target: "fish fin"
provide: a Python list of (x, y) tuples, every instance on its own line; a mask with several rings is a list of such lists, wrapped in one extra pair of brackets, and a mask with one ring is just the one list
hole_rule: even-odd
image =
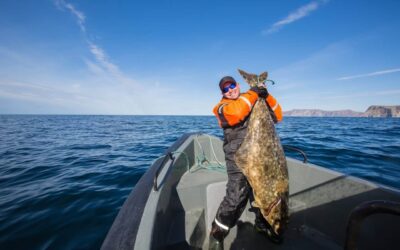
[(264, 71), (266, 72), (261, 73), (259, 76), (259, 83), (265, 85), (265, 82), (268, 77), (268, 72)]
[(260, 87), (266, 87), (265, 81), (267, 80), (268, 76), (268, 72), (265, 71), (258, 76), (258, 75), (245, 72), (244, 70), (238, 69), (239, 73), (250, 86), (251, 87), (259, 86)]
[(238, 70), (240, 74), (244, 79), (250, 86), (250, 87), (254, 87), (257, 86), (258, 82), (258, 76), (254, 74), (248, 73), (240, 69), (238, 69)]
[(249, 78), (250, 80), (250, 74), (244, 71), (245, 70), (238, 69), (238, 71), (242, 77), (243, 77), (246, 82), (248, 81)]

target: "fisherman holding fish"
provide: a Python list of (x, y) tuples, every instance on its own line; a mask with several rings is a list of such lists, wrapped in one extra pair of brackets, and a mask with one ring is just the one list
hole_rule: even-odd
[[(219, 85), (223, 97), (219, 103), (214, 107), (213, 112), (217, 118), (220, 126), (224, 132), (224, 141), (223, 148), (225, 153), (226, 167), (228, 176), (228, 180), (226, 188), (226, 194), (217, 211), (215, 219), (212, 224), (210, 236), (210, 249), (223, 249), (223, 240), (228, 235), (230, 228), (234, 227), (242, 213), (249, 199), (253, 200), (252, 189), (242, 169), (240, 169), (235, 161), (235, 155), (243, 141), (248, 131), (248, 119), (254, 106), (259, 98), (265, 99), (274, 124), (282, 120), (282, 111), (280, 106), (274, 97), (270, 95), (265, 87), (253, 86), (246, 93), (240, 93), (240, 85), (232, 76), (225, 76), (220, 80)], [(268, 236), (272, 241), (279, 242), (281, 239), (274, 233), (271, 234), (271, 227), (264, 218), (259, 208), (255, 207), (254, 210), (256, 214), (255, 225), (256, 230)]]

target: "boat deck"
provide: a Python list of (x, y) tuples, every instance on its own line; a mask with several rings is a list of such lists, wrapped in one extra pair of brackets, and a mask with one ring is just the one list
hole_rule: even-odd
[[(191, 173), (187, 172), (182, 177), (177, 187), (178, 194), (186, 213), (185, 220), (187, 241), (196, 248), (208, 249), (208, 236), (211, 223), (214, 218), (217, 209), (225, 193), (226, 175), (215, 171), (202, 169)], [(254, 213), (248, 211), (250, 207), (249, 203), (236, 226), (232, 228), (229, 234), (225, 240), (225, 249), (341, 249), (341, 247), (322, 233), (305, 225), (301, 213), (293, 213), (302, 205), (293, 198), (290, 204), (291, 217), (288, 229), (285, 235), (285, 239), (283, 243), (279, 245), (273, 243), (267, 239), (264, 235), (257, 232), (253, 226), (255, 216)], [(198, 238), (193, 237), (196, 233), (202, 231), (207, 234), (197, 234)], [(207, 207), (202, 207), (202, 204), (207, 204)]]

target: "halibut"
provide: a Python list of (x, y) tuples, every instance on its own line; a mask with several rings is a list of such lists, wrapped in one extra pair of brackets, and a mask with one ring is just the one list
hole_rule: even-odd
[[(255, 200), (252, 205), (259, 208), (263, 216), (272, 228), (275, 234), (281, 235), (287, 226), (289, 217), (288, 212), (288, 207), (289, 185), (287, 165), (285, 155), (272, 118), (265, 99), (259, 98), (254, 106), (248, 119), (248, 132), (240, 147), (235, 154), (235, 161), (237, 165), (243, 172), (252, 187)], [(264, 86), (268, 75), (266, 71), (259, 76), (238, 70), (248, 84), (252, 87), (257, 86)]]

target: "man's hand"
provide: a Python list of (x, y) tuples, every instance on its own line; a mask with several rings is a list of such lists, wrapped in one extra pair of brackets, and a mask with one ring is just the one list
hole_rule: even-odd
[(255, 86), (257, 87), (253, 87), (249, 90), (251, 90), (257, 93), (259, 97), (265, 98), (268, 97), (269, 94), (266, 88), (260, 87), (259, 87)]

